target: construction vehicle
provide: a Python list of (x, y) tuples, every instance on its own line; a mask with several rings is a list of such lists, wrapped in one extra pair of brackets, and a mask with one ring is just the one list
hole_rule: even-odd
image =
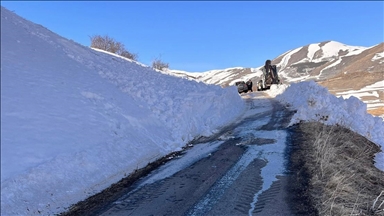
[[(257, 91), (261, 91), (265, 90), (270, 89), (271, 85), (274, 84), (281, 84), (281, 82), (278, 77), (277, 69), (276, 65), (271, 65), (271, 69), (270, 72), (264, 73), (261, 75), (261, 79), (257, 82)], [(272, 73), (274, 74), (271, 74)]]

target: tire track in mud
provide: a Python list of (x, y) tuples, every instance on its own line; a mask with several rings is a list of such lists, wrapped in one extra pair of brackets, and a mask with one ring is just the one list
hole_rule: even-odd
[(265, 125), (260, 128), (260, 130), (268, 130), (266, 131), (275, 130), (285, 130), (285, 128), (289, 125), (292, 115), (293, 117), (294, 112), (290, 111), (289, 111), (282, 105), (279, 102), (272, 100), (271, 101), (273, 107), (273, 111), (271, 113), (271, 117), (269, 122)]
[[(286, 176), (278, 176), (277, 178), (278, 180), (273, 182), (271, 186), (268, 190), (264, 191), (259, 195), (258, 200), (253, 211), (252, 210), (252, 215), (256, 216), (271, 215), (277, 215), (286, 216), (295, 215), (290, 212), (285, 211), (285, 209), (289, 209), (287, 202), (283, 201), (287, 199), (287, 194), (285, 193), (287, 185), (288, 180)], [(284, 205), (278, 207), (276, 205)]]
[(254, 194), (261, 190), (262, 186), (261, 174), (259, 170), (267, 164), (264, 160), (256, 159), (251, 162), (238, 178), (225, 193), (221, 199), (226, 201), (224, 205), (217, 205), (212, 208), (206, 215), (222, 215), (224, 211), (228, 215), (247, 215), (250, 208), (249, 202), (250, 204), (253, 199)]
[[(288, 205), (286, 200), (288, 196), (286, 192), (287, 183), (289, 177), (285, 175), (276, 176), (276, 179), (267, 190), (261, 191), (260, 189), (259, 194), (255, 194), (257, 201), (247, 214), (250, 215), (261, 215), (276, 215), (287, 216), (294, 215), (290, 209)], [(274, 100), (270, 100), (273, 107), (270, 120), (267, 124), (264, 125), (258, 130), (263, 131), (271, 131), (275, 130), (286, 131), (291, 119), (295, 112), (287, 110), (283, 105), (278, 102)], [(289, 142), (288, 140), (285, 142)]]
[(141, 188), (133, 193), (127, 195), (122, 199), (116, 202), (105, 212), (101, 215), (182, 215), (210, 189), (217, 179), (224, 175), (227, 171), (241, 156), (246, 148), (235, 145), (236, 140), (229, 140), (221, 145), (218, 150), (212, 153), (211, 156), (201, 159), (194, 164), (172, 176), (154, 183), (145, 185)]

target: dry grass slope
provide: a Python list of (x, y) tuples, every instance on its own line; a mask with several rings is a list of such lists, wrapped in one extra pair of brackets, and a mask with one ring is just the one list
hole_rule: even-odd
[(312, 203), (317, 210), (319, 215), (384, 215), (384, 173), (376, 168), (373, 163), (374, 154), (381, 150), (377, 145), (371, 142), (358, 134), (339, 126), (327, 126), (320, 123), (302, 123), (292, 127), (294, 131), (298, 132), (303, 135), (294, 141), (294, 145), (299, 145), (301, 149), (292, 154), (293, 159), (304, 158), (303, 168), (308, 174), (308, 192)]

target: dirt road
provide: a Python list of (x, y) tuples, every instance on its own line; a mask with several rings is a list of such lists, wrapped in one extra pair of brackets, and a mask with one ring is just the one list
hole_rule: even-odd
[(293, 183), (286, 169), (286, 161), (290, 139), (286, 128), (292, 114), (277, 102), (261, 96), (260, 98), (246, 99), (249, 109), (242, 120), (226, 127), (220, 133), (210, 137), (202, 137), (192, 142), (193, 147), (185, 151), (183, 155), (170, 161), (134, 183), (127, 188), (120, 188), (126, 192), (117, 199), (109, 199), (90, 211), (82, 211), (82, 214), (95, 215), (213, 215), (231, 216), (236, 215), (296, 215), (291, 205), (298, 205), (292, 201), (294, 195), (286, 193), (288, 186)]
[[(135, 172), (103, 191), (71, 207), (69, 211), (60, 215), (184, 215), (218, 215), (222, 216), (243, 215), (349, 215), (358, 213), (360, 215), (383, 215), (384, 209), (375, 203), (383, 203), (384, 174), (373, 165), (374, 155), (381, 149), (364, 137), (346, 128), (326, 125), (319, 122), (299, 123), (287, 128), (292, 114), (278, 103), (262, 95), (258, 92), (243, 95), (248, 104), (248, 111), (240, 121), (224, 128), (221, 132), (210, 137), (201, 137), (190, 143), (191, 147), (164, 157)], [(349, 190), (341, 190), (346, 186)], [(319, 153), (325, 150), (329, 153)], [(330, 161), (323, 161), (332, 157)], [(342, 181), (348, 178), (348, 182)]]
[[(282, 135), (290, 117), (290, 113), (277, 103), (266, 99), (247, 100), (250, 115), (240, 122), (227, 127), (220, 135), (209, 138), (202, 138), (194, 142), (194, 148), (217, 145), (217, 147), (207, 151), (205, 157), (189, 163), (184, 162), (182, 158), (188, 158), (188, 150), (183, 157), (173, 160), (170, 165), (154, 172), (131, 187), (133, 190), (105, 208), (100, 215), (292, 215), (288, 207), (285, 191), (286, 181), (283, 164), (284, 156), (284, 147), (286, 140)], [(270, 161), (266, 154), (275, 154), (281, 164), (270, 164), (277, 161)], [(151, 180), (154, 176), (170, 172), (175, 174), (163, 177), (158, 180)], [(176, 164), (186, 164), (184, 169), (174, 171)], [(276, 166), (272, 169), (262, 170), (267, 167)], [(277, 166), (281, 170), (276, 170)]]

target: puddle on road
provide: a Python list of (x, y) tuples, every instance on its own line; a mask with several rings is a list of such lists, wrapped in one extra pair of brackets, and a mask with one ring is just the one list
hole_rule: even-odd
[(186, 153), (181, 157), (171, 161), (167, 163), (157, 170), (155, 171), (136, 188), (136, 190), (145, 185), (146, 184), (150, 184), (160, 180), (164, 179), (173, 175), (179, 171), (206, 157), (210, 156), (210, 154), (216, 150), (224, 141), (217, 141), (208, 143), (196, 145), (192, 148), (186, 151)]
[(215, 184), (205, 197), (202, 198), (187, 215), (200, 215), (209, 211), (220, 199), (224, 192), (239, 176), (247, 167), (250, 163), (256, 159), (261, 159), (266, 161), (268, 164), (261, 169), (261, 175), (263, 179), (262, 189), (260, 190), (254, 195), (252, 203), (250, 203), (249, 215), (252, 215), (252, 213), (258, 200), (258, 196), (263, 192), (269, 189), (274, 181), (279, 180), (275, 177), (279, 175), (284, 175), (285, 170), (284, 165), (284, 157), (285, 145), (287, 134), (285, 130), (277, 130), (275, 131), (241, 131), (240, 135), (245, 132), (244, 136), (249, 136), (249, 133), (252, 133), (256, 140), (273, 141), (273, 143), (268, 145), (247, 145), (247, 149), (243, 155), (235, 165)]
[(277, 142), (277, 140), (275, 139), (264, 138), (250, 137), (244, 137), (241, 142), (240, 142), (235, 145), (257, 145), (259, 146), (269, 144), (273, 144)]
[(247, 145), (262, 145), (269, 144), (273, 144), (277, 142), (277, 140), (273, 139), (257, 138), (255, 140), (251, 140), (251, 142)]

